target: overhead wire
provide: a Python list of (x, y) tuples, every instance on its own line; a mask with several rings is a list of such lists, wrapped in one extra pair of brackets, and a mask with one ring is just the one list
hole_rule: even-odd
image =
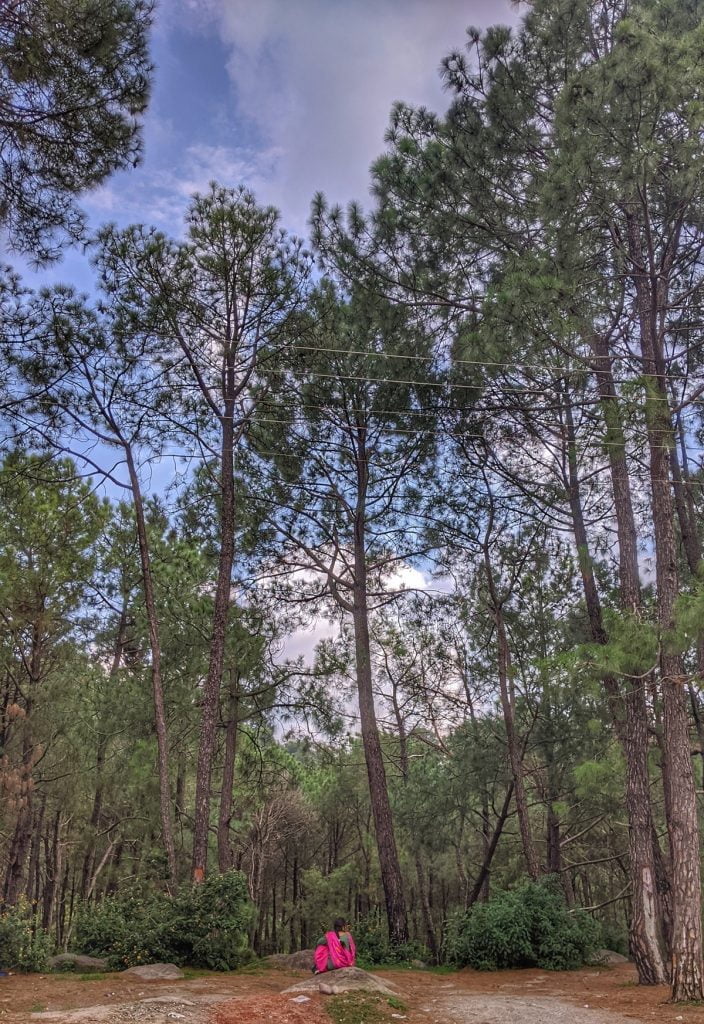
[[(500, 369), (535, 370), (544, 371), (554, 369), (557, 376), (584, 374), (598, 374), (599, 370), (588, 362), (595, 357), (574, 355), (575, 360), (584, 359), (584, 365), (573, 367), (551, 367), (547, 364), (505, 360), (492, 360), (449, 357), (440, 361), (446, 369), (458, 365), (463, 365), (484, 368), (488, 367)], [(430, 354), (404, 353), (359, 349), (344, 349), (322, 346), (309, 346), (296, 344), (285, 350), (288, 354), (300, 351), (329, 354), (344, 357), (381, 358), (415, 362), (438, 362), (439, 356)], [(444, 382), (397, 381), (392, 378), (379, 378), (393, 383), (430, 384), (440, 386), (475, 388), (476, 384), (463, 384)], [(667, 371), (663, 376), (672, 381), (687, 381), (691, 379), (691, 374), (675, 374)], [(613, 378), (613, 383), (621, 386), (630, 385), (636, 382), (634, 377), (628, 378)], [(608, 357), (610, 361), (615, 362), (634, 358), (633, 356), (614, 354)], [(5, 339), (4, 345), (26, 346), (27, 343), (19, 339)], [(315, 376), (320, 376), (319, 371), (306, 369), (306, 373)], [(287, 368), (276, 372), (294, 372)], [(673, 361), (681, 357), (671, 356), (669, 360)], [(375, 380), (376, 378), (355, 378), (348, 379), (364, 379)], [(340, 377), (345, 380), (345, 375), (333, 374)]]

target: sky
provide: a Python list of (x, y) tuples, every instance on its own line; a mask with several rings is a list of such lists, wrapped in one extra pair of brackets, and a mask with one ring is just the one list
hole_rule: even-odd
[[(172, 234), (179, 234), (189, 197), (215, 180), (227, 186), (248, 185), (260, 201), (279, 207), (285, 228), (306, 237), (311, 198), (320, 190), (334, 203), (369, 200), (369, 166), (382, 151), (391, 104), (399, 100), (442, 112), (449, 103), (438, 72), (443, 56), (465, 46), (467, 27), (517, 23), (520, 15), (508, 0), (161, 0), (153, 32), (154, 88), (144, 127), (144, 159), (139, 168), (115, 175), (82, 202), (93, 228), (110, 220), (122, 225), (138, 222), (154, 225)], [(67, 251), (62, 262), (37, 274), (40, 283), (70, 282), (83, 291), (91, 291), (93, 275), (85, 254)], [(338, 632), (335, 625), (320, 620), (289, 637), (284, 656), (310, 655), (316, 641)], [(401, 585), (427, 587), (430, 582), (408, 565), (398, 581)], [(156, 470), (149, 486), (159, 489), (173, 475), (170, 463)]]
[[(444, 55), (465, 45), (467, 26), (517, 22), (521, 15), (508, 0), (160, 0), (151, 43), (155, 68), (153, 93), (144, 128), (144, 162), (136, 169), (115, 175), (82, 202), (92, 224), (143, 222), (178, 235), (189, 196), (216, 180), (223, 185), (247, 184), (261, 201), (279, 207), (285, 228), (306, 237), (311, 198), (321, 189), (332, 202), (368, 201), (369, 165), (382, 152), (390, 108), (398, 100), (442, 112), (449, 102), (438, 73)], [(84, 255), (70, 251), (61, 264), (41, 273), (42, 280), (68, 280), (87, 290), (92, 277)]]

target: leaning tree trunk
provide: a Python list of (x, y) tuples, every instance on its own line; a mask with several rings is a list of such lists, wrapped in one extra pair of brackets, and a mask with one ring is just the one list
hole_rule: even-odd
[(514, 783), (510, 782), (508, 787), (500, 813), (490, 840), (485, 850), (483, 860), (473, 888), (466, 901), (466, 909), (470, 908), (474, 903), (478, 901), (483, 892), (487, 888), (491, 869), (491, 864), (501, 835), (508, 816), (514, 789)]
[(515, 699), (512, 680), (512, 665), (501, 600), (496, 589), (489, 549), (489, 531), (484, 546), (484, 559), (491, 611), (497, 631), (497, 663), (500, 697), (506, 734), (508, 752), (515, 797), (515, 801), (524, 856), (529, 875), (534, 881), (540, 876), (540, 866), (533, 838), (525, 787), (525, 777), (523, 761), (523, 752), (516, 733), (515, 724)]

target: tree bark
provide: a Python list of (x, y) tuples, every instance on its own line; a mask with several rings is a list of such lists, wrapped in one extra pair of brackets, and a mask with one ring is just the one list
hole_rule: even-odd
[(177, 867), (172, 822), (168, 736), (161, 665), (161, 644), (147, 529), (140, 483), (131, 448), (128, 443), (123, 443), (134, 504), (145, 607), (147, 615), (151, 660), (151, 677), (157, 747), (161, 826), (170, 883), (177, 884)]
[(467, 900), (467, 910), (479, 899), (485, 887), (489, 877), (492, 861), (507, 818), (514, 790), (514, 784), (512, 781), (508, 787), (502, 808), (490, 841), (485, 853), (483, 862), (473, 888)]
[(382, 883), (384, 890), (390, 942), (402, 944), (408, 941), (408, 920), (383, 756), (374, 703), (369, 622), (365, 533), (366, 493), (368, 474), (364, 431), (361, 427), (358, 432), (357, 459), (357, 497), (354, 522), (354, 573), (352, 614), (355, 646), (357, 684), (360, 720)]
[(516, 734), (515, 723), (515, 698), (513, 690), (511, 657), (503, 612), (503, 604), (496, 587), (490, 552), (490, 536), (493, 519), (493, 510), (489, 515), (489, 521), (483, 547), (485, 571), (491, 611), (497, 632), (497, 663), (500, 697), (506, 734), (507, 745), (523, 851), (529, 876), (535, 881), (540, 875), (540, 866), (533, 838), (526, 794), (522, 750)]
[(675, 442), (668, 399), (667, 375), (658, 325), (666, 303), (667, 266), (648, 266), (641, 242), (641, 227), (637, 214), (630, 209), (627, 213), (628, 246), (634, 287), (646, 392), (645, 409), (656, 560), (657, 618), (660, 636), (660, 666), (663, 707), (663, 736), (668, 767), (665, 783), (669, 798), (666, 802), (672, 871), (673, 917), (672, 950), (672, 1001), (700, 1000), (704, 998), (702, 946), (700, 856), (696, 796), (690, 749), (689, 723), (685, 698), (682, 658), (673, 645), (671, 637), (675, 623), (675, 605), (679, 591), (670, 454)]
[[(653, 826), (648, 765), (647, 707), (643, 680), (629, 678), (623, 695), (615, 678), (608, 675), (603, 679), (616, 734), (621, 743), (626, 763), (626, 804), (629, 826), (629, 847), (633, 892), (628, 942), (637, 967), (639, 984), (661, 984), (667, 982), (667, 971), (659, 943), (660, 909), (652, 844)], [(606, 338), (595, 337), (592, 343), (596, 358), (596, 370), (606, 434), (618, 535), (621, 605), (626, 614), (639, 615), (641, 602), (637, 555), (637, 537), (631, 497), (630, 478), (625, 455), (625, 442)], [(576, 439), (571, 407), (567, 399), (566, 410), (570, 505), (591, 634), (596, 643), (604, 644), (608, 642), (589, 546), (583, 512), (576, 454)]]
[[(90, 820), (91, 834), (88, 841), (88, 845), (84, 859), (81, 880), (81, 899), (86, 900), (96, 858), (96, 831), (101, 819), (104, 787), (103, 772), (107, 747), (107, 738), (104, 732), (99, 729), (97, 743), (95, 773), (95, 786), (94, 797)], [(109, 674), (110, 683), (115, 684), (122, 659), (124, 649), (127, 620), (127, 599), (123, 597), (113, 651), (113, 657)]]
[[(196, 883), (202, 882), (206, 874), (210, 823), (211, 781), (224, 661), (225, 640), (231, 602), (231, 586), (235, 544), (234, 429), (234, 400), (227, 399), (222, 417), (220, 496), (220, 547), (217, 580), (213, 611), (208, 672), (203, 692), (201, 726), (197, 766), (192, 865), (192, 880)], [(225, 374), (228, 394), (234, 394), (235, 388), (233, 363), (229, 358)]]
[(239, 725), (239, 687), (236, 669), (231, 670), (231, 686), (227, 719), (219, 812), (217, 839), (219, 872), (224, 873), (234, 866), (229, 834), (233, 800), (234, 775), (237, 752), (237, 741)]

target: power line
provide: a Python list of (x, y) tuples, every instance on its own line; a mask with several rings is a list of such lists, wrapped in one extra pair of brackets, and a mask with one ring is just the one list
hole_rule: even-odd
[[(304, 351), (331, 354), (342, 357), (353, 356), (367, 358), (382, 358), (406, 361), (435, 362), (439, 357), (432, 355), (427, 355), (358, 349), (342, 349), (330, 347), (295, 345), (284, 351), (291, 352)], [(543, 371), (552, 369), (547, 363), (457, 358), (452, 357), (445, 362), (449, 369), (456, 365), (526, 370), (534, 369)], [(576, 359), (584, 358), (585, 365), (571, 368), (565, 367), (553, 367), (557, 376), (570, 376), (578, 374), (597, 375), (600, 371), (588, 363), (589, 357), (575, 355)], [(445, 386), (443, 382), (396, 381), (392, 378), (354, 378), (349, 379), (383, 380), (393, 383), (427, 384), (441, 386)], [(670, 381), (687, 381), (691, 379), (692, 374), (674, 374), (667, 371), (663, 376)], [(619, 385), (632, 385), (636, 378), (613, 378), (613, 383)], [(4, 345), (28, 347), (27, 343), (21, 340), (6, 339)], [(325, 375), (313, 370), (305, 370), (308, 374), (318, 376), (338, 376), (345, 380), (344, 375)], [(628, 357), (615, 354), (608, 357), (613, 362), (618, 362)], [(480, 385), (466, 384), (448, 384), (446, 386), (474, 388)], [(274, 372), (294, 372), (287, 369)]]

